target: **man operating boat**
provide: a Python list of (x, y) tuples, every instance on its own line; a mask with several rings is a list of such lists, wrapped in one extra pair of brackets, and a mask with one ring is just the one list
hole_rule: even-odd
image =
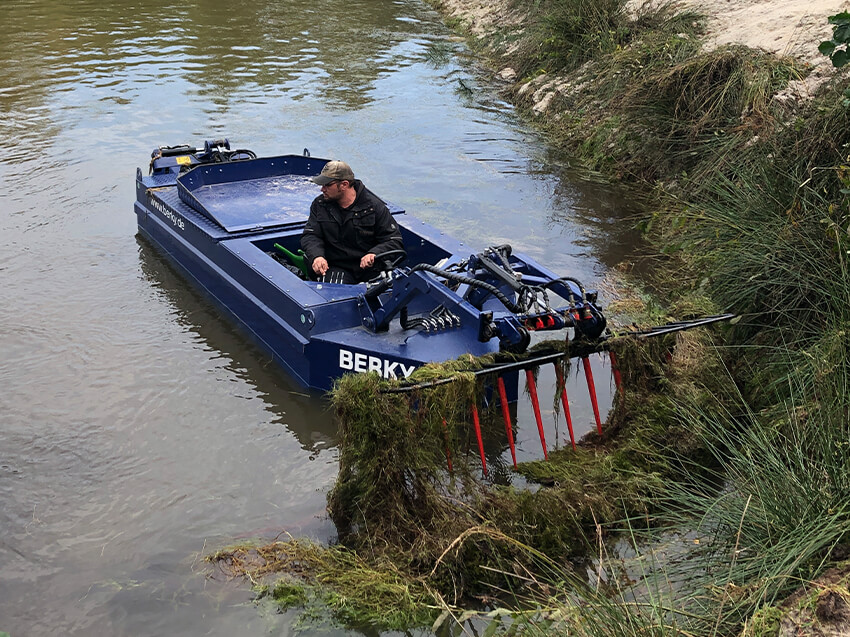
[(403, 242), (400, 230), (384, 202), (368, 189), (355, 176), (349, 165), (342, 161), (335, 160), (327, 163), (322, 170), (312, 181), (321, 186), (322, 193), (311, 204), (310, 213), (301, 238), (301, 246), (315, 275), (325, 281), (336, 283), (357, 283), (375, 278), (379, 272), (375, 262), (376, 256), (391, 251), (403, 251)]

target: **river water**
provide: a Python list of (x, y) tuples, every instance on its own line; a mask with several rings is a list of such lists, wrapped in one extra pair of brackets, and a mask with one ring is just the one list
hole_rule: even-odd
[[(305, 394), (135, 234), (134, 175), (156, 145), (191, 143), (223, 136), (264, 156), (310, 149), (314, 156), (344, 158), (373, 190), (477, 248), (507, 241), (561, 273), (598, 283), (631, 240), (623, 223), (624, 199), (607, 187), (584, 182), (547, 154), (545, 143), (520, 123), (486, 75), (433, 11), (420, 0), (199, 1), (14, 0), (3, 4), (4, 37), (0, 41), (0, 133), (5, 140), (0, 160), (0, 629), (16, 637), (44, 635), (283, 635), (293, 631), (292, 615), (264, 615), (253, 605), (247, 584), (213, 577), (201, 558), (212, 550), (241, 538), (273, 538), (282, 531), (332, 542), (335, 529), (324, 513), (325, 496), (336, 475), (336, 424), (323, 399)], [(520, 402), (521, 457), (541, 455), (527, 404)], [(570, 387), (579, 434), (594, 426), (578, 375)], [(597, 360), (604, 402), (609, 378)], [(550, 445), (556, 434), (548, 417)]]

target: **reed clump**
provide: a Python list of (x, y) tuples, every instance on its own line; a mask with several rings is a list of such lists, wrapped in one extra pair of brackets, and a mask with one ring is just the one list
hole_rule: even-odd
[[(662, 37), (655, 33), (655, 48), (645, 56), (658, 55), (661, 59), (636, 62), (621, 54), (599, 63), (605, 70), (588, 69), (579, 90), (556, 95), (551, 107), (566, 115), (549, 119), (541, 124), (558, 146), (571, 153), (578, 153), (589, 167), (643, 185), (659, 182), (678, 195), (690, 189), (698, 189), (707, 175), (727, 169), (729, 157), (756, 139), (772, 135), (778, 124), (771, 101), (774, 94), (802, 73), (790, 59), (781, 59), (743, 47), (728, 47), (708, 52), (697, 52), (698, 40), (677, 33)], [(620, 64), (626, 65), (620, 72), (612, 69)], [(670, 55), (679, 61), (671, 65)], [(627, 70), (633, 63), (637, 70)]]
[(843, 408), (847, 388), (823, 381), (846, 376), (848, 366), (850, 281), (848, 267), (850, 208), (846, 175), (850, 143), (846, 110), (839, 98), (843, 85), (837, 84), (812, 101), (796, 121), (730, 159), (730, 169), (713, 175), (683, 213), (680, 221), (667, 216), (665, 231), (699, 271), (710, 274), (704, 279), (707, 292), (748, 316), (736, 329), (737, 355), (735, 372), (753, 403), (764, 408), (789, 398), (792, 388), (802, 383), (808, 402)]
[(527, 10), (526, 27), (521, 38), (515, 44), (512, 58), (517, 61), (518, 70), (521, 76), (542, 72), (549, 72), (577, 68), (587, 61), (611, 52), (627, 44), (633, 35), (633, 22), (622, 0), (545, 0), (531, 4), (516, 3), (515, 9)]

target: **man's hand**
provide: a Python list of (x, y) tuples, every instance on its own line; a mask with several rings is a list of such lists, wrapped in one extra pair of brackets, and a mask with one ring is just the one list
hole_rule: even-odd
[(315, 273), (322, 276), (326, 273), (329, 267), (328, 263), (324, 257), (316, 257), (312, 263), (312, 268)]
[(360, 265), (360, 269), (365, 269), (370, 267), (374, 264), (376, 255), (373, 253), (367, 253), (361, 258)]

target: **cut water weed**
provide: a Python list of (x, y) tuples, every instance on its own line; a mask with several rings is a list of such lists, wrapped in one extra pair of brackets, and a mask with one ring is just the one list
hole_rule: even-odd
[[(329, 614), (338, 623), (345, 626), (373, 626), (391, 630), (430, 624), (437, 615), (435, 598), (422, 583), (404, 576), (389, 562), (366, 562), (355, 553), (338, 546), (326, 547), (310, 541), (292, 539), (256, 545), (242, 545), (223, 549), (208, 558), (230, 576), (247, 578), (256, 585), (261, 597), (272, 597), (281, 610), (300, 608), (307, 618), (317, 619)], [(274, 580), (267, 584), (261, 583), (270, 579)]]

